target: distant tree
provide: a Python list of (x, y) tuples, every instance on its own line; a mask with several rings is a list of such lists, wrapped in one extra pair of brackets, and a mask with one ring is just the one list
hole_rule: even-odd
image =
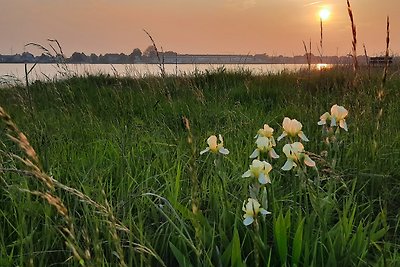
[(121, 53), (119, 54), (118, 63), (129, 63), (129, 56), (123, 53)]
[(106, 64), (105, 59), (104, 55), (100, 54), (98, 57), (97, 63), (104, 64), (105, 62)]
[(28, 52), (24, 52), (23, 54), (22, 52), (22, 56), (21, 54), (23, 60), (25, 63), (29, 62), (33, 62), (35, 61), (35, 57), (30, 53)]
[(135, 48), (132, 52), (128, 57), (129, 57), (129, 63), (134, 63), (141, 60), (142, 55), (142, 51), (138, 48)]
[(135, 48), (132, 52), (131, 55), (135, 57), (140, 58), (142, 56), (142, 52), (139, 48)]
[(90, 61), (90, 63), (94, 64), (98, 63), (98, 56), (96, 54), (92, 53), (89, 57)]
[(70, 57), (68, 61), (71, 63), (86, 63), (88, 60), (87, 56), (84, 53), (74, 52), (71, 57)]
[(147, 47), (143, 53), (143, 55), (144, 57), (153, 58), (157, 57), (157, 53), (155, 47), (152, 45), (151, 45)]
[(38, 62), (41, 63), (47, 63), (52, 62), (52, 58), (48, 55), (44, 53), (41, 54), (41, 55), (37, 57)]
[(163, 53), (164, 58), (165, 57), (169, 57), (172, 58), (177, 56), (177, 53), (173, 51), (167, 51)]

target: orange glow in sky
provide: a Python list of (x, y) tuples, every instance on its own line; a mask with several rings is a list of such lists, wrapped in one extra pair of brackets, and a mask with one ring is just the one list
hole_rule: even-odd
[[(240, 54), (250, 54), (265, 53), (272, 56), (285, 55), (304, 55), (303, 42), (311, 40), (314, 48), (318, 46), (320, 30), (319, 11), (328, 6), (331, 15), (324, 25), (324, 55), (347, 55), (351, 50), (351, 29), (345, 0), (325, 0), (321, 1), (309, 0), (179, 0), (81, 0), (0, 0), (2, 13), (0, 17), (0, 54), (20, 53), (24, 52), (24, 45), (30, 42), (45, 44), (48, 38), (57, 39), (63, 47), (65, 53), (68, 57), (75, 51), (87, 54), (124, 53), (128, 54), (137, 47), (143, 50), (151, 44), (143, 29), (150, 33), (159, 47), (166, 51), (171, 50), (179, 53)], [(382, 54), (385, 50), (386, 26), (386, 16), (390, 15), (390, 47), (393, 53), (398, 53), (400, 49), (400, 20), (397, 15), (400, 8), (400, 0), (350, 0), (357, 29), (357, 37), (361, 52), (364, 43), (370, 55)]]

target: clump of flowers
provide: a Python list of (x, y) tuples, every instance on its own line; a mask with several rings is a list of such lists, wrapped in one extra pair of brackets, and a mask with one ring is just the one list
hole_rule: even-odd
[(251, 198), (248, 198), (247, 203), (244, 200), (242, 210), (246, 213), (242, 216), (244, 217), (243, 223), (247, 226), (253, 223), (256, 219), (259, 213), (263, 214), (261, 215), (266, 215), (271, 213), (261, 207), (260, 203), (255, 199)]
[(279, 136), (277, 140), (279, 141), (285, 137), (287, 136), (291, 138), (299, 137), (302, 140), (307, 142), (309, 140), (305, 135), (302, 130), (302, 124), (298, 121), (295, 119), (291, 119), (287, 117), (285, 117), (282, 124), (283, 128), (283, 133)]
[(275, 152), (274, 148), (276, 144), (273, 134), (274, 130), (268, 124), (264, 124), (263, 128), (259, 129), (255, 137), (257, 147), (250, 156), (253, 160), (247, 171), (241, 176), (244, 178), (250, 177), (255, 178), (249, 188), (250, 198), (248, 198), (248, 202), (244, 201), (243, 207), (243, 211), (245, 211), (244, 219), (243, 223), (247, 226), (253, 223), (256, 219), (258, 213), (265, 215), (270, 213), (263, 209), (257, 199), (257, 198), (261, 197), (261, 202), (264, 207), (267, 207), (267, 194), (266, 185), (272, 183), (269, 174), (272, 169), (272, 165), (266, 161), (260, 159), (266, 154), (271, 158), (279, 158), (279, 155)]
[(308, 166), (311, 167), (315, 167), (316, 165), (314, 161), (305, 153), (303, 144), (299, 142), (296, 142), (292, 144), (287, 144), (283, 147), (283, 151), (287, 158), (287, 160), (283, 167), (281, 169), (286, 171), (290, 170), (294, 167), (296, 167), (303, 163)]
[[(208, 147), (201, 151), (200, 154), (201, 155), (209, 151), (216, 154), (219, 153), (225, 155), (229, 154), (229, 150), (225, 148), (224, 147), (223, 137), (219, 133), (219, 138), (218, 139), (215, 135), (211, 135), (207, 140)], [(218, 140), (220, 141), (218, 144)]]
[(330, 125), (331, 127), (338, 126), (346, 131), (348, 131), (348, 129), (347, 124), (345, 119), (348, 115), (348, 111), (342, 106), (336, 104), (331, 107), (331, 113), (326, 112), (322, 115), (320, 116), (320, 120), (317, 125), (325, 125), (327, 124), (327, 120), (330, 120)]
[(249, 170), (245, 172), (245, 173), (241, 176), (245, 178), (249, 177), (253, 177), (257, 179), (260, 184), (264, 185), (271, 182), (269, 175), (269, 173), (272, 169), (272, 166), (268, 162), (255, 159), (249, 167)]

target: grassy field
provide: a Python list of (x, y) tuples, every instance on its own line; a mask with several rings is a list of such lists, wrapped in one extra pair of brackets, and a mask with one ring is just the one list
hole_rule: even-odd
[[(135, 79), (92, 76), (50, 83), (36, 82), (28, 87), (0, 89), (0, 104), (12, 119), (2, 112), (0, 143), (0, 266), (400, 266), (400, 200), (400, 78), (397, 72), (389, 73), (387, 82), (382, 85), (382, 70), (373, 70), (371, 77), (361, 71), (355, 79), (351, 68), (343, 67), (323, 71), (273, 74), (256, 76), (245, 70), (227, 72), (222, 69), (180, 77), (148, 77)], [(265, 123), (273, 128), (275, 139), (282, 133), (282, 122), (285, 117), (301, 121), (304, 133), (310, 141), (302, 143), (317, 167), (312, 168), (301, 165), (289, 171), (281, 170), (287, 159), (282, 149), (289, 139), (278, 141), (275, 150), (280, 158), (266, 160), (273, 166), (270, 173), (271, 184), (260, 186), (255, 179), (242, 177), (252, 163), (249, 157), (256, 147), (254, 136)], [(341, 128), (328, 145), (318, 121), (321, 115), (331, 109), (335, 103), (350, 111), (347, 117), (348, 133)], [(243, 203), (253, 196), (272, 214), (254, 216), (254, 222), (246, 227), (243, 222)], [(207, 145), (207, 137), (222, 134), (228, 154), (200, 153)]]

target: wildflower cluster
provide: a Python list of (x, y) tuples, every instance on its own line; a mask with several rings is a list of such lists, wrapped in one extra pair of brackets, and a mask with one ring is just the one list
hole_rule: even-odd
[[(257, 226), (258, 214), (265, 215), (270, 214), (266, 209), (268, 205), (267, 196), (267, 187), (271, 182), (271, 172), (273, 168), (271, 161), (280, 157), (275, 151), (276, 143), (273, 135), (275, 130), (267, 124), (264, 124), (263, 128), (259, 129), (255, 136), (255, 140), (256, 147), (249, 157), (252, 161), (247, 171), (242, 174), (242, 178), (251, 178), (252, 183), (249, 187), (249, 191), (250, 197), (243, 202), (242, 210), (244, 211), (243, 220), (243, 224), (247, 226), (255, 223)], [(286, 142), (283, 146), (282, 151), (286, 157), (286, 161), (280, 169), (284, 171), (296, 170), (298, 174), (305, 175), (307, 167), (315, 168), (316, 164), (310, 157), (306, 151), (303, 142), (308, 142), (309, 140), (302, 130), (303, 126), (298, 120), (285, 117), (282, 123), (282, 133), (277, 139), (277, 141), (286, 140)], [(337, 126), (347, 131), (348, 129), (345, 119), (348, 113), (344, 107), (334, 104), (331, 109), (331, 113), (326, 112), (320, 118), (318, 125), (327, 125), (328, 121), (330, 122), (330, 128)], [(218, 139), (214, 134), (207, 139), (208, 147), (199, 153), (203, 154), (209, 151), (213, 153), (226, 155), (230, 152), (224, 147), (223, 139), (220, 134)], [(261, 199), (260, 203), (258, 199)]]

